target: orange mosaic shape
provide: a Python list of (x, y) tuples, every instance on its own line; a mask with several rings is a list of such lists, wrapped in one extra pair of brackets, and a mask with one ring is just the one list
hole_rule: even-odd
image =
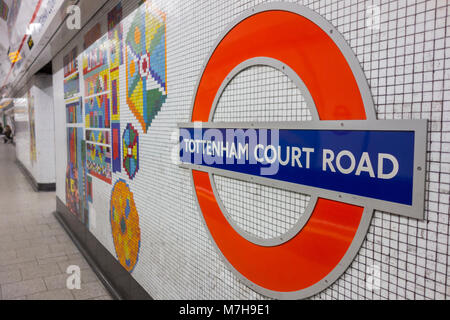
[(133, 195), (125, 181), (119, 179), (115, 184), (113, 188), (111, 198), (110, 219), (114, 244), (118, 260), (127, 271), (132, 272), (138, 261), (140, 246), (140, 242), (141, 236), (139, 222), (139, 217), (134, 200)]

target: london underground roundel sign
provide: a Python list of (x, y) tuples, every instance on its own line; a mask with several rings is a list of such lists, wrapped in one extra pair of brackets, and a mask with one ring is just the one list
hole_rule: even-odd
[[(180, 166), (191, 170), (193, 187), (206, 227), (221, 256), (232, 271), (255, 291), (274, 298), (293, 299), (304, 298), (319, 292), (334, 282), (348, 267), (362, 244), (375, 209), (423, 220), (426, 138), (426, 122), (422, 120), (377, 120), (369, 87), (359, 64), (351, 49), (337, 30), (319, 15), (301, 6), (277, 3), (261, 5), (247, 11), (227, 28), (217, 42), (205, 64), (195, 92), (190, 122), (180, 124)], [(279, 70), (289, 77), (302, 92), (312, 115), (312, 121), (296, 122), (267, 122), (261, 123), (239, 122), (212, 122), (217, 103), (229, 82), (242, 71), (256, 65), (266, 65)], [(230, 219), (216, 189), (213, 174), (220, 175), (311, 195), (306, 211), (292, 228), (281, 236), (269, 239), (261, 239), (246, 232)]]

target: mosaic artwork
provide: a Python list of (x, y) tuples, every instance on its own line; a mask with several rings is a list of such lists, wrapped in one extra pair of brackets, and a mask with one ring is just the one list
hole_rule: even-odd
[(86, 141), (91, 142), (102, 144), (110, 144), (110, 132), (108, 131), (88, 130), (86, 130)]
[(138, 261), (141, 236), (139, 222), (139, 216), (135, 204), (132, 192), (126, 182), (120, 179), (114, 185), (111, 196), (110, 209), (110, 218), (113, 240), (117, 257), (122, 266), (131, 273)]
[(110, 122), (109, 99), (107, 94), (99, 95), (85, 100), (85, 124), (86, 128), (110, 128)]
[(111, 93), (110, 91), (111, 103), (111, 123), (112, 145), (112, 170), (114, 173), (121, 172), (120, 129), (120, 116), (119, 93), (119, 83), (120, 79), (119, 68), (123, 63), (123, 26), (121, 22), (122, 18), (122, 5), (120, 3), (110, 11), (107, 16), (108, 24), (108, 37), (110, 45), (109, 49), (110, 65)]
[(126, 100), (129, 107), (140, 124), (145, 134), (152, 123), (152, 121), (161, 108), (167, 97), (166, 76), (166, 42), (165, 38), (166, 32), (166, 19), (165, 14), (156, 8), (150, 2), (146, 2), (137, 9), (125, 39), (126, 47), (125, 51), (126, 69)]
[(89, 221), (89, 212), (88, 201), (86, 191), (87, 180), (86, 159), (87, 161), (86, 154), (86, 142), (85, 140), (81, 140), (81, 153), (80, 176), (81, 184), (79, 187), (80, 191), (80, 195), (83, 195), (82, 200), (82, 211), (83, 215), (81, 221), (86, 224), (88, 225)]
[(66, 77), (72, 74), (78, 70), (77, 59), (77, 47), (75, 47), (63, 58), (64, 70), (64, 77)]
[(92, 194), (92, 178), (91, 176), (87, 176), (86, 185), (86, 197), (88, 202), (92, 203), (93, 199)]
[(79, 85), (79, 75), (78, 73), (74, 73), (74, 74), (68, 77), (64, 80), (64, 99), (68, 99), (73, 97), (78, 94), (80, 90)]
[(122, 18), (122, 7), (120, 3), (108, 13), (108, 38), (110, 41), (110, 55), (111, 67), (114, 68), (119, 65), (123, 64), (123, 41), (122, 43), (123, 35), (123, 27), (121, 22)]
[(119, 82), (118, 77), (119, 73), (118, 68), (115, 70), (110, 72), (111, 80), (111, 113), (112, 121), (120, 121), (119, 97), (118, 88)]
[(109, 73), (106, 69), (106, 71), (102, 71), (97, 73), (95, 73), (90, 76), (86, 76), (84, 77), (85, 89), (85, 96), (90, 96), (96, 94), (101, 93), (108, 90), (108, 81)]
[(86, 161), (86, 168), (88, 172), (91, 176), (95, 177), (107, 183), (111, 183), (111, 152), (110, 147), (88, 143), (86, 143), (87, 158)]
[(121, 158), (120, 137), (120, 123), (118, 122), (113, 121), (111, 125), (112, 139), (112, 167), (113, 173), (120, 172), (121, 172)]
[(128, 123), (126, 128), (124, 131), (122, 139), (123, 149), (123, 166), (128, 175), (130, 179), (133, 179), (139, 169), (139, 138), (137, 130), (135, 130), (132, 124)]
[(66, 104), (66, 123), (69, 124), (83, 123), (82, 108), (82, 101), (80, 97), (79, 99), (73, 102)]
[(91, 45), (83, 54), (82, 62), (83, 70), (83, 74), (89, 77), (93, 71), (97, 72), (104, 70), (108, 68), (108, 46), (107, 37), (103, 35), (103, 37)]
[(66, 175), (65, 187), (66, 195), (66, 204), (69, 210), (80, 219), (80, 198), (78, 188), (78, 168), (72, 163), (67, 164)]
[(82, 59), (85, 90), (85, 96), (89, 96), (107, 91), (109, 86), (108, 44), (107, 37), (104, 36), (89, 47), (85, 52)]
[(36, 147), (36, 141), (35, 120), (35, 105), (34, 98), (30, 91), (27, 92), (28, 110), (29, 122), (30, 144), (30, 159), (31, 163), (35, 162), (37, 158)]
[(81, 142), (82, 130), (79, 128), (67, 128), (67, 136), (68, 158), (68, 163), (70, 163), (77, 167), (81, 164), (80, 156), (81, 152)]
[(84, 181), (85, 177), (84, 168), (84, 155), (85, 151), (84, 147), (83, 132), (82, 128), (67, 128), (67, 141), (68, 153), (66, 173), (66, 203), (69, 210), (81, 220), (83, 221), (84, 217)]
[[(83, 223), (87, 223), (88, 219), (88, 210), (86, 192), (87, 177), (85, 168), (86, 150), (83, 128), (79, 127), (67, 127), (67, 162), (65, 188), (67, 208)], [(63, 57), (64, 73), (64, 94), (65, 104), (66, 124), (70, 125), (83, 123), (82, 97), (79, 97), (80, 91), (80, 83), (77, 59), (77, 47), (75, 46), (68, 54)]]

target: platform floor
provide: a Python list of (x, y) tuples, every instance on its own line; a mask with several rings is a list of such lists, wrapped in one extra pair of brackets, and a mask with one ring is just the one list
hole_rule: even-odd
[[(35, 192), (25, 177), (15, 163), (15, 147), (9, 144), (5, 144), (1, 140), (0, 145), (0, 300), (19, 299), (47, 300), (56, 299), (60, 300), (111, 299), (111, 297), (74, 244), (52, 214), (56, 206), (55, 192)], [(81, 289), (68, 290), (66, 283), (69, 276), (66, 272), (68, 265), (78, 265), (81, 270)]]

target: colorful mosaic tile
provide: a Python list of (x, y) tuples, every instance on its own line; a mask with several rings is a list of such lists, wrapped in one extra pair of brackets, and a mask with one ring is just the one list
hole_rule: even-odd
[(66, 77), (72, 74), (78, 70), (77, 59), (77, 47), (75, 47), (63, 58), (64, 72), (64, 77)]
[(121, 22), (122, 18), (122, 7), (120, 3), (108, 13), (108, 38), (110, 42), (110, 47), (109, 51), (110, 57), (110, 68), (111, 90), (110, 94), (111, 102), (111, 116), (112, 124), (111, 122), (112, 145), (112, 173), (121, 172), (120, 129), (120, 110), (119, 87), (120, 75), (119, 66), (123, 64), (123, 26)]
[(123, 26), (121, 22), (122, 18), (122, 7), (120, 3), (108, 13), (108, 32), (109, 46), (110, 68), (111, 94), (111, 117), (112, 121), (120, 121), (119, 91), (119, 80), (120, 76), (119, 71), (119, 66), (123, 64)]
[(120, 179), (114, 185), (111, 196), (110, 209), (110, 218), (113, 240), (118, 260), (127, 271), (132, 272), (138, 261), (140, 246), (141, 235), (139, 223), (139, 216), (135, 204), (132, 192), (126, 182)]
[(110, 147), (88, 143), (87, 142), (86, 147), (87, 154), (86, 165), (89, 174), (107, 183), (111, 183), (111, 152)]
[(72, 163), (68, 163), (66, 170), (65, 192), (66, 196), (66, 204), (69, 210), (76, 216), (80, 218), (80, 199), (78, 185), (78, 170), (76, 166)]
[(109, 70), (105, 70), (97, 73), (94, 73), (90, 76), (85, 76), (84, 78), (85, 90), (85, 95), (86, 97), (104, 92), (108, 90), (108, 86)]
[(152, 121), (161, 108), (167, 97), (166, 76), (166, 56), (165, 27), (166, 19), (165, 14), (156, 8), (149, 2), (145, 2), (137, 11), (126, 36), (126, 48), (125, 52), (126, 62), (126, 100), (129, 107), (140, 124), (145, 134), (152, 123)]
[(107, 94), (99, 95), (85, 100), (85, 124), (86, 128), (110, 128), (110, 116), (109, 99)]
[(102, 130), (103, 131), (95, 130), (86, 130), (86, 141), (95, 143), (104, 144), (110, 144), (110, 133), (111, 132)]
[(92, 184), (92, 178), (91, 176), (87, 176), (86, 185), (86, 195), (87, 201), (91, 203), (93, 202), (93, 198), (92, 193), (93, 195)]
[(139, 136), (137, 130), (135, 130), (132, 124), (128, 123), (122, 137), (123, 153), (123, 166), (128, 175), (130, 179), (133, 179), (139, 169)]
[(120, 172), (121, 172), (121, 158), (120, 137), (120, 123), (118, 122), (112, 122), (111, 126), (112, 138), (112, 167), (113, 173)]
[(79, 75), (78, 73), (74, 73), (74, 74), (70, 76), (64, 80), (64, 99), (68, 99), (73, 97), (79, 93), (80, 92), (79, 83)]
[(82, 62), (83, 70), (83, 74), (88, 77), (95, 73), (105, 70), (109, 67), (108, 64), (108, 40), (106, 35), (91, 45), (83, 54)]
[(121, 22), (122, 18), (122, 7), (120, 2), (118, 5), (111, 10), (108, 14), (108, 38), (110, 42), (110, 65), (112, 69), (118, 66), (123, 64), (123, 27)]
[(120, 121), (120, 117), (119, 96), (119, 71), (117, 67), (115, 70), (111, 70), (110, 72), (111, 84), (111, 119), (114, 121)]
[(83, 122), (82, 111), (82, 100), (80, 97), (79, 99), (73, 102), (66, 104), (66, 123), (70, 124), (81, 123)]
[(36, 141), (35, 120), (35, 108), (34, 97), (31, 93), (29, 89), (27, 93), (28, 110), (29, 122), (30, 144), (30, 159), (31, 163), (33, 163), (37, 160), (36, 145)]
[(68, 153), (66, 175), (66, 203), (70, 211), (82, 221), (85, 221), (85, 205), (83, 197), (79, 195), (84, 195), (85, 191), (84, 185), (85, 179), (85, 171), (84, 167), (85, 153), (85, 143), (83, 139), (83, 132), (82, 128), (67, 128), (67, 139)]

